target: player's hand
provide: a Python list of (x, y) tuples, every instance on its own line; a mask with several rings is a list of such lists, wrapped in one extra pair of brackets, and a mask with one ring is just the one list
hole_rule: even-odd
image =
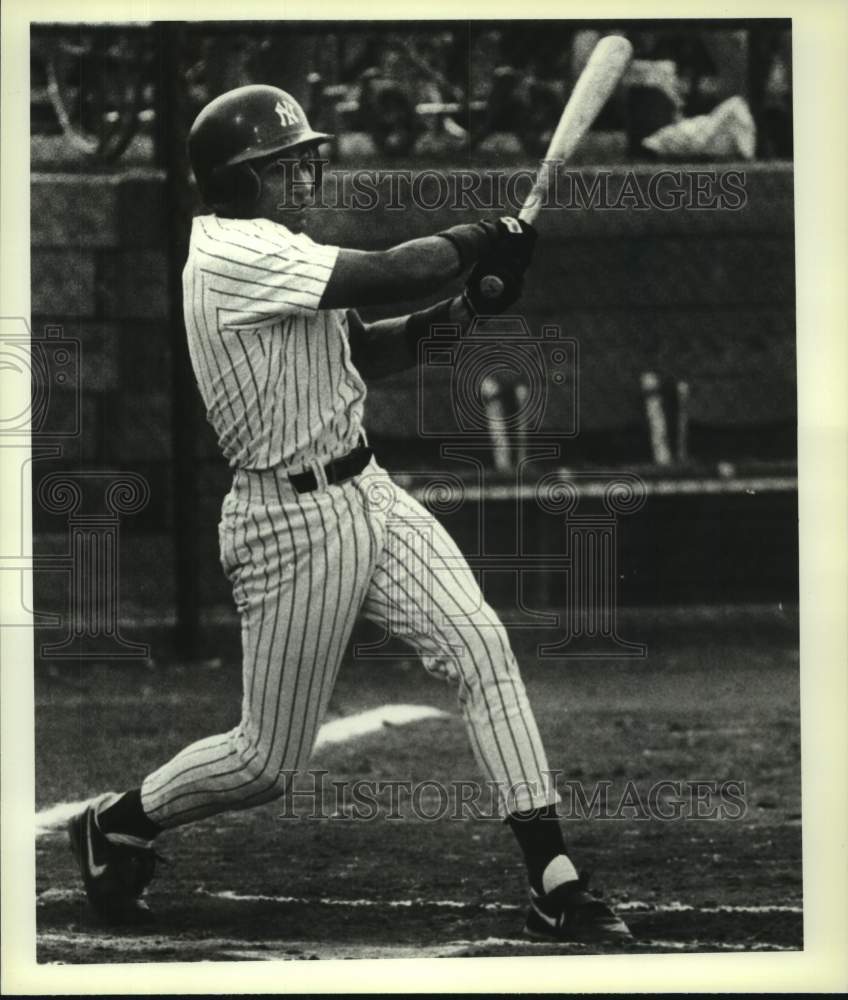
[(480, 259), (493, 255), (514, 261), (514, 267), (523, 273), (531, 259), (537, 236), (534, 227), (513, 217), (504, 216), (495, 222), (485, 221), (454, 226), (437, 234), (451, 242), (457, 250), (459, 261), (459, 273), (463, 272)]
[(521, 275), (530, 264), (537, 239), (537, 231), (532, 225), (510, 216), (503, 216), (495, 224), (496, 234), (492, 251), (492, 255), (515, 262), (510, 266), (520, 269)]
[(503, 217), (496, 222), (496, 238), (491, 251), (481, 257), (470, 274), (464, 293), (464, 300), (477, 315), (500, 315), (519, 299), (522, 291), (524, 273), (531, 260), (537, 237), (534, 227), (512, 217)]
[(470, 310), (477, 315), (498, 315), (503, 313), (519, 299), (522, 291), (524, 269), (515, 257), (490, 254), (477, 262), (469, 277), (463, 295), (463, 299)]

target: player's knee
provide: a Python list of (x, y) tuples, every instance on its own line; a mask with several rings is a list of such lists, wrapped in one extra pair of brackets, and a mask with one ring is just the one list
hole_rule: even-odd
[(515, 670), (515, 661), (506, 629), (494, 612), (487, 608), (469, 623), (469, 627), (463, 630), (465, 646), (475, 665), (481, 670), (498, 674), (506, 674)]
[(259, 789), (257, 793), (257, 803), (267, 803), (281, 799), (285, 795), (287, 787), (285, 777), (278, 773), (270, 775), (264, 775), (260, 778), (259, 785)]
[(283, 797), (286, 791), (286, 782), (285, 775), (280, 773), (279, 768), (270, 764), (267, 760), (263, 760), (256, 757), (245, 764), (243, 776), (245, 780), (244, 787), (249, 796), (251, 806), (258, 805), (274, 801)]
[(506, 630), (496, 614), (488, 605), (484, 604), (473, 613), (452, 619), (432, 637), (426, 648), (420, 650), (424, 665), (430, 674), (444, 680), (461, 683), (460, 698), (467, 697), (481, 685), (497, 684), (516, 679), (518, 670)]
[[(261, 731), (249, 721), (244, 721), (236, 732), (244, 777), (250, 785), (251, 802), (255, 804), (270, 802), (283, 797), (290, 791), (295, 775), (305, 772), (311, 752), (311, 743), (292, 740), (287, 753), (282, 752), (289, 741), (278, 739), (272, 744), (261, 738)], [(293, 744), (298, 744), (298, 750), (294, 750)]]
[(249, 720), (244, 722), (230, 734), (235, 750), (240, 760), (241, 777), (245, 787), (249, 788), (251, 800), (255, 799), (256, 803), (270, 801), (283, 795), (285, 790), (284, 778), (280, 774), (280, 765), (273, 752), (273, 748), (261, 740), (259, 730)]

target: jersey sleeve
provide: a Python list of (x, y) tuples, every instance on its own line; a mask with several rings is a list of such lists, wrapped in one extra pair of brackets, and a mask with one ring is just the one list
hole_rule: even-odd
[(283, 227), (261, 220), (229, 221), (225, 226), (213, 219), (199, 219), (196, 265), (201, 271), (204, 283), (217, 300), (220, 326), (240, 329), (265, 326), (287, 316), (317, 312), (321, 297), (328, 282), (339, 252), (338, 246), (320, 245), (303, 236), (295, 236)]

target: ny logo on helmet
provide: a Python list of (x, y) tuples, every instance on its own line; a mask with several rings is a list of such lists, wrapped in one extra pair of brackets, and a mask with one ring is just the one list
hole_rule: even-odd
[(279, 100), (275, 106), (275, 110), (279, 117), (282, 127), (298, 124), (299, 119), (294, 107), (290, 102)]

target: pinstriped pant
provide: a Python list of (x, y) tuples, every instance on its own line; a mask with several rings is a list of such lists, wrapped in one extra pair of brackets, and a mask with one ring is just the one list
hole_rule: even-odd
[(305, 768), (332, 692), (339, 665), (358, 613), (387, 626), (416, 650), (428, 672), (458, 684), (460, 706), (475, 757), (486, 778), (499, 786), (501, 812), (529, 809), (558, 800), (555, 790), (548, 788), (547, 761), (505, 629), (482, 596), (474, 576), (453, 540), (431, 514), (396, 484), (373, 460), (361, 475), (343, 483), (298, 496), (282, 474), (239, 471), (223, 504), (219, 530), (222, 566), (230, 579), (241, 620), (243, 659), (243, 702), (241, 723), (232, 731), (195, 742), (143, 781), (142, 806), (153, 820), (167, 829), (225, 811), (252, 807), (285, 794), (285, 773)]

